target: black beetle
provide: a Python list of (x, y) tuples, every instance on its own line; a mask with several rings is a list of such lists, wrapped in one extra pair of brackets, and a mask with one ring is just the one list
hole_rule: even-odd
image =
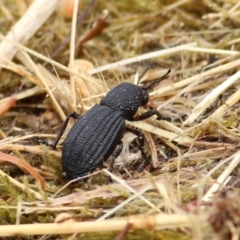
[(168, 75), (171, 70), (169, 70), (166, 74), (146, 87), (142, 87), (129, 83), (124, 83), (120, 84), (108, 92), (101, 102), (93, 107), (82, 116), (74, 112), (70, 113), (67, 117), (63, 125), (61, 130), (53, 143), (48, 145), (55, 148), (65, 129), (71, 117), (76, 119), (76, 122), (70, 130), (63, 144), (62, 157), (62, 171), (67, 181), (86, 176), (99, 167), (112, 155), (110, 167), (109, 171), (113, 170), (114, 161), (121, 152), (122, 150), (122, 140), (125, 130), (130, 131), (137, 135), (140, 141), (140, 147), (142, 155), (146, 159), (145, 154), (143, 150), (144, 140), (143, 134), (139, 130), (129, 128), (125, 126), (125, 120), (134, 121), (143, 120), (152, 116), (156, 115), (160, 120), (161, 116), (157, 111), (152, 109), (137, 117), (133, 118), (139, 107), (147, 104), (149, 100), (149, 95), (148, 90), (158, 83)]

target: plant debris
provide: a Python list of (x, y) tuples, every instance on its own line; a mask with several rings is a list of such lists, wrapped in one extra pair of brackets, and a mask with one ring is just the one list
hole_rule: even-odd
[[(187, 0), (141, 1), (85, 0), (78, 4), (78, 8), (73, 9), (74, 0), (61, 1), (62, 6), (69, 6), (69, 9), (60, 9), (59, 1), (31, 0), (26, 1), (2, 0), (0, 4), (1, 33), (0, 38), (0, 173), (0, 237), (13, 237), (19, 239), (101, 239), (240, 239), (239, 183), (240, 99), (240, 1)], [(137, 147), (136, 138), (129, 134), (124, 136), (124, 150), (117, 160), (112, 174), (107, 171), (110, 162), (105, 163), (104, 169), (99, 169), (90, 175), (86, 182), (64, 182), (61, 170), (61, 150), (63, 141), (74, 122), (70, 122), (56, 150), (39, 143), (38, 139), (53, 141), (67, 115), (73, 111), (82, 114), (91, 108), (113, 87), (124, 81), (134, 83), (148, 66), (152, 66), (139, 83), (147, 86), (171, 68), (171, 74), (150, 93), (152, 99), (147, 107), (157, 109), (163, 118), (159, 121), (155, 117), (139, 122), (127, 122), (128, 126), (140, 129), (146, 138), (145, 151), (153, 162), (145, 163)], [(114, 180), (113, 184), (105, 184), (109, 176)], [(141, 108), (139, 114), (147, 110)]]

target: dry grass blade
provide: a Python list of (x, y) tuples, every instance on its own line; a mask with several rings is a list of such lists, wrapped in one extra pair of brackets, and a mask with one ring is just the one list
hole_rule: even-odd
[(211, 48), (195, 47), (190, 47), (187, 49), (188, 51), (204, 53), (217, 54), (230, 55), (234, 55), (239, 53), (239, 51), (230, 50), (220, 49)]
[(8, 110), (16, 104), (16, 98), (12, 97), (7, 98), (4, 102), (3, 101), (0, 105), (0, 117), (8, 111), (10, 111)]
[[(120, 183), (123, 187), (127, 189), (131, 192), (138, 195), (138, 192), (129, 185), (124, 181), (123, 181), (114, 175), (110, 172), (106, 170), (104, 170), (106, 174), (110, 176), (111, 178)], [(140, 194), (139, 197), (142, 200), (148, 205), (152, 208), (157, 212), (159, 212), (159, 209), (150, 201)], [(145, 187), (148, 188), (149, 188), (149, 186)]]
[[(177, 239), (181, 240), (196, 239), (238, 239), (240, 218), (239, 203), (239, 189), (240, 93), (240, 46), (239, 29), (240, 3), (236, 1), (220, 1), (206, 0), (202, 1), (182, 0), (150, 1), (139, 1), (135, 4), (128, 0), (116, 1), (93, 0), (85, 1), (71, 0), (66, 2), (75, 6), (70, 19), (66, 20), (56, 7), (57, 1), (38, 0), (34, 1), (12, 1), (2, 0), (0, 4), (1, 39), (0, 48), (1, 75), (0, 92), (0, 156), (3, 160), (0, 169), (1, 190), (0, 207), (0, 238), (36, 239), (111, 239)], [(123, 139), (124, 150), (115, 163), (113, 174), (104, 169), (98, 169), (87, 176), (65, 183), (61, 170), (62, 142), (75, 121), (70, 121), (56, 150), (39, 144), (39, 138), (49, 143), (53, 141), (67, 115), (72, 111), (82, 114), (100, 102), (102, 97), (115, 86), (123, 82), (137, 83), (139, 77), (150, 65), (151, 67), (141, 80), (141, 86), (148, 86), (164, 74), (167, 69), (172, 69), (170, 76), (150, 90), (151, 102), (139, 109), (137, 116), (146, 112), (148, 108), (160, 111), (162, 121), (153, 117), (144, 121), (126, 122), (131, 127), (145, 131), (145, 154), (152, 162), (145, 162), (137, 145), (141, 141), (127, 133)], [(114, 182), (106, 184), (106, 179), (109, 175)], [(49, 57), (58, 48), (53, 60)], [(106, 21), (106, 8), (108, 13), (107, 26)], [(109, 160), (103, 165), (108, 168)], [(80, 45), (78, 50), (75, 41)], [(56, 9), (55, 13), (48, 17)]]
[(135, 127), (152, 133), (165, 138), (169, 140), (169, 141), (173, 141), (177, 142), (182, 145), (189, 145), (193, 142), (193, 138), (192, 138), (188, 136), (181, 136), (183, 132), (184, 131), (178, 132), (173, 132), (168, 131), (155, 127), (152, 125), (145, 122), (126, 122), (130, 125)]
[(151, 135), (149, 134), (151, 133), (146, 132), (145, 135), (146, 140), (148, 143), (150, 150), (151, 154), (152, 162), (153, 167), (156, 168), (158, 167), (158, 156), (155, 144), (153, 139)]
[(218, 115), (222, 115), (227, 109), (229, 109), (240, 100), (240, 89), (238, 90), (227, 99), (224, 104), (219, 107), (212, 115), (213, 117)]
[(188, 49), (188, 47), (192, 47), (196, 45), (195, 41), (194, 43), (190, 43), (183, 45), (162, 50), (154, 52), (152, 52), (135, 57), (127, 59), (122, 60), (117, 62), (105, 65), (106, 66), (99, 67), (89, 71), (89, 74), (93, 74), (109, 70), (116, 69), (114, 68), (119, 68), (122, 66), (137, 62), (140, 62), (149, 59), (164, 56), (172, 54), (174, 54), (179, 51), (183, 51)]
[(199, 117), (206, 109), (206, 108), (210, 106), (210, 104), (214, 102), (219, 96), (221, 94), (225, 91), (240, 78), (240, 71), (239, 71), (233, 75), (224, 82), (217, 87), (206, 96), (193, 110), (193, 112), (184, 123), (184, 124), (188, 124), (191, 123)]
[[(24, 191), (26, 191), (26, 186), (23, 184), (19, 182), (5, 173), (1, 170), (0, 171), (0, 175), (7, 178), (13, 185), (18, 187)], [(39, 200), (43, 200), (43, 199), (42, 195), (35, 191), (29, 188), (27, 190), (31, 192), (35, 197), (35, 198)]]
[(206, 194), (204, 195), (203, 200), (204, 201), (208, 201), (213, 197), (215, 192), (220, 190), (224, 185), (224, 181), (225, 182), (227, 178), (235, 168), (239, 165), (240, 161), (240, 154), (239, 152), (229, 158), (229, 160), (232, 159), (231, 163), (228, 166), (221, 174), (218, 178), (217, 181), (217, 183), (213, 184)]
[[(27, 146), (15, 144), (14, 145), (6, 143), (2, 143), (0, 146), (0, 149), (3, 150), (10, 150), (15, 151), (13, 150), (21, 151), (25, 151), (30, 153), (39, 154), (41, 155), (44, 154), (42, 148), (41, 150), (40, 146)], [(48, 153), (52, 155), (57, 157), (61, 157), (61, 153), (57, 151), (51, 150), (49, 150)]]
[[(85, 78), (85, 76), (77, 72), (72, 71), (71, 69), (41, 54), (26, 47), (12, 40), (7, 39), (6, 37), (1, 34), (0, 35), (0, 39), (4, 40), (10, 43), (23, 52), (25, 52), (38, 58), (49, 63), (54, 66), (60, 69), (69, 73), (71, 73), (79, 77)], [(3, 62), (5, 62), (0, 64), (1, 66), (1, 67), (5, 68), (5, 65), (4, 64), (6, 61), (8, 64), (9, 60), (7, 58), (3, 57), (0, 58)], [(23, 57), (21, 53), (20, 52), (20, 60), (25, 59), (27, 58)], [(6, 66), (7, 69), (9, 67), (7, 66)], [(88, 81), (92, 81), (91, 79)], [(32, 66), (33, 65), (29, 66), (32, 67)], [(28, 65), (27, 63), (26, 65)], [(94, 84), (94, 81), (93, 82)]]
[[(7, 39), (16, 41), (17, 42), (23, 44), (33, 36), (33, 35), (53, 12), (56, 8), (58, 0), (53, 0), (49, 2), (48, 0), (35, 0), (31, 6), (24, 15), (16, 24), (7, 35)], [(18, 49), (9, 42), (5, 41), (3, 41), (0, 45), (0, 55), (5, 58), (9, 60), (11, 60), (13, 56), (14, 56)]]
[(39, 173), (35, 170), (34, 170), (32, 166), (26, 162), (16, 157), (12, 156), (9, 155), (2, 152), (0, 152), (0, 160), (2, 161), (6, 161), (16, 165), (17, 166), (22, 168), (29, 172), (40, 184), (41, 187), (44, 191), (45, 187), (45, 184), (43, 179)]
[[(79, 2), (78, 0), (74, 0), (73, 17), (71, 32), (70, 50), (70, 66), (71, 70), (73, 68), (75, 53), (75, 47), (76, 29), (77, 15)], [(76, 106), (76, 99), (75, 84), (74, 75), (72, 74), (70, 74), (71, 93), (71, 94), (73, 97), (73, 106)], [(73, 110), (76, 111), (76, 109)]]
[(174, 84), (174, 85), (161, 88), (156, 91), (152, 92), (151, 95), (161, 95), (169, 92), (170, 91), (184, 87), (192, 83), (197, 80), (201, 79), (203, 80), (216, 74), (218, 74), (229, 71), (239, 66), (240, 62), (239, 60), (237, 60), (214, 68), (201, 73), (183, 80)]
[(120, 209), (122, 208), (130, 202), (134, 200), (136, 198), (140, 196), (144, 193), (152, 188), (150, 185), (148, 186), (147, 186), (140, 191), (135, 193), (135, 194), (128, 198), (120, 204), (116, 206), (116, 207), (112, 209), (108, 212), (99, 218), (98, 217), (97, 221), (101, 221), (108, 218), (113, 215)]
[(162, 229), (176, 228), (176, 226), (181, 227), (192, 227), (193, 223), (193, 219), (199, 224), (203, 224), (203, 219), (196, 219), (195, 215), (179, 214), (173, 214), (169, 215), (165, 214), (157, 214), (157, 215), (146, 217), (147, 216), (128, 217), (130, 218), (111, 220), (107, 220), (93, 223), (92, 221), (88, 222), (74, 222), (58, 224), (57, 223), (43, 224), (26, 224), (16, 225), (0, 226), (0, 236), (4, 237), (11, 236), (29, 236), (33, 235), (60, 234), (86, 233), (91, 232), (116, 231), (121, 230), (125, 227), (127, 223), (131, 223), (132, 225), (131, 229), (135, 230), (138, 229), (147, 229), (151, 230)]
[(12, 102), (12, 100), (10, 99), (14, 98), (18, 100), (24, 99), (29, 97), (44, 93), (45, 93), (45, 90), (37, 86), (35, 87), (31, 88), (33, 89), (28, 89), (24, 91), (14, 94), (15, 95), (11, 97), (7, 97), (5, 98), (0, 100), (0, 104), (6, 104), (4, 103), (9, 101)]

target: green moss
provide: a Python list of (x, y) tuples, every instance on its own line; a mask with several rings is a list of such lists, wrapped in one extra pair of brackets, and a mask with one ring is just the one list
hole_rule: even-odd
[[(186, 240), (191, 239), (190, 236), (184, 233), (180, 233), (173, 231), (160, 231), (142, 230), (139, 230), (135, 231), (129, 231), (126, 236), (126, 240), (147, 240), (145, 239), (152, 240), (176, 240), (174, 239), (182, 240)], [(77, 239), (86, 240), (111, 240), (116, 238), (120, 233), (112, 232), (101, 232), (103, 233), (89, 234), (85, 234), (77, 235), (74, 239), (79, 240)], [(64, 238), (63, 236), (63, 240), (69, 239), (65, 236)]]

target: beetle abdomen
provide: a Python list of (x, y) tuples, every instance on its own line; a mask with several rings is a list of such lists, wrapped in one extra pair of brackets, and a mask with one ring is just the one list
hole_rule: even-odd
[(125, 121), (120, 111), (117, 111), (106, 106), (101, 106), (97, 104), (77, 120), (69, 132), (65, 140), (63, 145), (62, 168), (64, 174), (68, 181), (88, 174), (95, 170), (98, 167), (102, 165), (103, 161), (107, 160), (113, 152), (118, 144), (120, 143), (125, 131)]

